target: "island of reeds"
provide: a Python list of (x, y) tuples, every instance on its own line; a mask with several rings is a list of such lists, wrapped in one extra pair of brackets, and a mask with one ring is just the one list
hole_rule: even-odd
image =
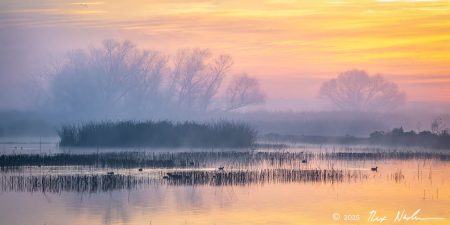
[(161, 147), (231, 147), (229, 148), (249, 147), (253, 145), (256, 139), (256, 131), (251, 127), (245, 123), (224, 121), (204, 123), (194, 122), (180, 122), (178, 123), (166, 121), (118, 121), (116, 122), (108, 121), (102, 122), (92, 122), (79, 125), (65, 125), (59, 130), (60, 146), (89, 147), (121, 147), (138, 146)]

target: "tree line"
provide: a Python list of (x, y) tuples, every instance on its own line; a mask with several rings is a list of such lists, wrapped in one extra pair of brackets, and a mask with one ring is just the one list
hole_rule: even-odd
[(432, 148), (449, 149), (450, 147), (450, 134), (449, 129), (444, 129), (442, 119), (439, 118), (432, 121), (430, 132), (428, 130), (416, 132), (412, 130), (410, 131), (404, 131), (403, 127), (395, 128), (388, 132), (378, 131), (371, 133), (369, 138), (371, 143), (380, 144), (398, 145), (411, 146), (416, 146)]

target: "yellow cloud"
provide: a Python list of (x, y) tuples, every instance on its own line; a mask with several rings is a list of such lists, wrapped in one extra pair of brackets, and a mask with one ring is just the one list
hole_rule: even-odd
[(274, 1), (241, 0), (219, 1), (196, 0), (186, 1), (147, 1), (141, 0), (117, 1), (56, 3), (52, 1), (38, 0), (27, 6), (7, 0), (7, 5), (0, 4), (0, 17), (6, 18), (0, 25), (29, 26), (62, 26), (71, 25), (129, 32), (130, 36), (151, 37), (157, 41), (149, 41), (144, 38), (136, 40), (146, 47), (172, 48), (183, 47), (208, 47), (218, 51), (232, 54), (236, 58), (237, 66), (249, 72), (270, 78), (274, 77), (278, 78), (282, 74), (309, 74), (313, 76), (330, 77), (345, 69), (352, 68), (366, 69), (370, 72), (395, 73), (394, 78), (403, 74), (412, 74), (424, 77), (435, 74), (443, 75), (445, 81), (450, 75), (450, 6), (450, 1), (414, 0), (289, 0)]

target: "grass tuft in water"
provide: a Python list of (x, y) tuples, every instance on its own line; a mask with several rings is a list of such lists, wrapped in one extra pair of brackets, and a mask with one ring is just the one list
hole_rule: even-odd
[(138, 146), (167, 147), (248, 147), (253, 145), (256, 138), (256, 131), (248, 125), (243, 123), (225, 121), (205, 123), (191, 122), (175, 123), (167, 121), (147, 121), (143, 122), (133, 121), (120, 121), (118, 122), (93, 122), (84, 124), (79, 126), (69, 125), (65, 125), (59, 130), (60, 142), (60, 146), (95, 147), (115, 147)]

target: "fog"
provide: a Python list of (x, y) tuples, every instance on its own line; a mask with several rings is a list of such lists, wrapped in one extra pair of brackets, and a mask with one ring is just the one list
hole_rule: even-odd
[[(226, 119), (249, 122), (261, 135), (272, 133), (292, 135), (343, 136), (366, 136), (375, 131), (387, 131), (397, 127), (402, 127), (406, 130), (429, 130), (433, 120), (440, 117), (445, 125), (450, 122), (450, 116), (442, 110), (433, 111), (430, 106), (407, 102), (407, 94), (394, 83), (377, 74), (372, 75), (362, 70), (351, 70), (345, 71), (335, 78), (323, 83), (316, 98), (310, 102), (320, 102), (323, 106), (311, 111), (301, 107), (291, 110), (271, 106), (264, 103), (271, 101), (270, 92), (264, 90), (258, 77), (244, 72), (236, 72), (232, 55), (216, 53), (209, 49), (193, 48), (178, 49), (173, 53), (141, 48), (133, 42), (126, 40), (105, 39), (97, 44), (66, 51), (55, 57), (40, 61), (40, 68), (28, 73), (25, 80), (11, 76), (2, 76), (2, 110), (0, 120), (0, 136), (29, 135), (54, 135), (61, 125), (82, 123), (90, 121), (140, 120), (207, 121)], [(3, 74), (21, 74), (21, 65), (14, 63), (5, 67)], [(3, 62), (6, 66), (8, 57), (3, 54)]]
[[(185, 14), (175, 18), (170, 13), (149, 18), (133, 18), (134, 14), (110, 3), (87, 4), (87, 7), (50, 1), (22, 2), (7, 1), (0, 4), (0, 34), (0, 136), (29, 135), (53, 135), (62, 124), (104, 120), (169, 120), (178, 121), (191, 120), (206, 121), (227, 119), (248, 121), (262, 134), (269, 133), (342, 136), (346, 135), (365, 136), (376, 130), (388, 130), (401, 126), (406, 130), (429, 130), (433, 119), (442, 118), (444, 124), (450, 124), (450, 104), (446, 96), (447, 84), (445, 70), (434, 67), (430, 74), (423, 72), (425, 67), (418, 67), (417, 73), (410, 73), (403, 64), (393, 61), (389, 67), (378, 61), (369, 62), (357, 61), (335, 61), (342, 55), (313, 48), (314, 42), (306, 42), (312, 46), (293, 53), (288, 53), (289, 46), (280, 47), (274, 39), (284, 40), (284, 36), (271, 37), (275, 30), (264, 27), (261, 21), (240, 18), (247, 23), (227, 23), (218, 19), (206, 23), (202, 13), (191, 20), (186, 20)], [(376, 87), (385, 90), (374, 94), (344, 91), (353, 81), (367, 90)], [(117, 17), (106, 17), (106, 10)], [(172, 7), (159, 2), (158, 7)], [(361, 74), (357, 76), (340, 76), (346, 74)], [(289, 40), (281, 43), (295, 43)]]

